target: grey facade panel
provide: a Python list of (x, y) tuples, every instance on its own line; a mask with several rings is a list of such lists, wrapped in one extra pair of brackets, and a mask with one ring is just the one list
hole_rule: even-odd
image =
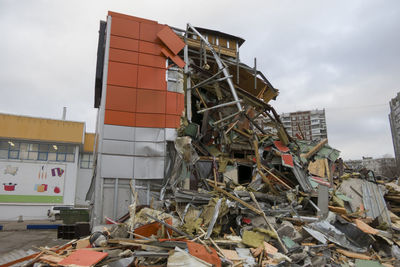
[(165, 129), (163, 128), (148, 128), (136, 127), (135, 130), (135, 141), (154, 142), (161, 142), (165, 141)]
[(103, 137), (104, 139), (121, 140), (130, 141), (134, 141), (135, 137), (134, 131), (135, 129), (134, 127), (120, 126), (110, 125), (106, 125), (105, 123), (104, 128)]
[(134, 154), (134, 142), (129, 141), (109, 140), (103, 140), (103, 153), (108, 154), (124, 155), (128, 155), (133, 156)]
[(163, 157), (135, 157), (134, 162), (134, 178), (137, 179), (160, 179), (164, 178), (164, 164), (165, 158)]
[(165, 143), (163, 142), (135, 142), (135, 148), (134, 155), (138, 156), (153, 157), (161, 157), (165, 156)]
[(177, 130), (174, 128), (166, 128), (165, 131), (166, 131), (165, 138), (168, 141), (175, 141), (175, 140), (177, 137)]
[(134, 158), (129, 156), (106, 155), (102, 154), (101, 169), (101, 177), (116, 178), (133, 178), (133, 169), (134, 161), (133, 163)]

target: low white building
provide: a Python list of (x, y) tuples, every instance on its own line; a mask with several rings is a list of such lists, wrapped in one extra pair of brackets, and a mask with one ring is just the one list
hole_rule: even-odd
[(26, 220), (43, 219), (47, 218), (47, 211), (53, 206), (75, 206), (84, 207), (88, 205), (85, 198), (91, 180), (92, 174), (94, 134), (85, 133), (85, 123), (61, 120), (57, 120), (5, 114), (0, 114), (0, 210), (0, 220), (17, 220), (20, 215)]

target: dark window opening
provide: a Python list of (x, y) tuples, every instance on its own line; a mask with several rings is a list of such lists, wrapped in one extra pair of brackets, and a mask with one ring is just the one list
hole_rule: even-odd
[(239, 184), (241, 184), (250, 183), (252, 179), (252, 168), (248, 166), (240, 165), (238, 167), (238, 180)]

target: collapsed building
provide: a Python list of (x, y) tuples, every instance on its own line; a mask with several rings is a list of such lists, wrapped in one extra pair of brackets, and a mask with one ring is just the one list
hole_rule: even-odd
[[(39, 262), (57, 266), (69, 266), (86, 262), (87, 266), (349, 266), (398, 266), (400, 258), (399, 239), (400, 219), (395, 213), (399, 213), (400, 187), (395, 180), (378, 180), (372, 172), (358, 172), (347, 167), (339, 157), (339, 151), (329, 146), (327, 139), (313, 141), (288, 135), (270, 101), (278, 97), (278, 91), (255, 66), (251, 67), (239, 60), (239, 49), (245, 40), (232, 35), (187, 24), (184, 30), (135, 17), (109, 12), (106, 22), (100, 24), (95, 96), (95, 106), (99, 109), (97, 123), (93, 177), (87, 197), (92, 201), (91, 219), (93, 232), (90, 236), (71, 241), (64, 246), (52, 248), (13, 262), (29, 261), (28, 267)], [(261, 116), (269, 118), (269, 125), (274, 131), (266, 131), (256, 121)], [(105, 221), (114, 225), (106, 229), (102, 228)]]
[[(256, 66), (250, 67), (239, 60), (239, 48), (245, 42), (242, 38), (217, 31), (189, 26), (185, 31), (152, 21), (110, 12), (107, 21), (100, 24), (95, 96), (95, 107), (99, 109), (97, 122), (95, 172), (90, 193), (94, 194), (94, 223), (100, 224), (105, 216), (116, 219), (126, 213), (131, 197), (129, 183), (133, 180), (133, 185), (139, 192), (141, 203), (150, 204), (150, 186), (163, 185), (164, 180), (170, 178), (174, 160), (175, 143), (177, 136), (187, 136), (192, 138), (190, 145), (198, 151), (200, 162), (194, 165), (210, 169), (214, 161), (224, 165), (218, 172), (223, 174), (223, 169), (235, 167), (237, 179), (252, 180), (252, 162), (248, 157), (254, 154), (254, 144), (246, 140), (253, 134), (245, 131), (252, 129), (266, 133), (253, 121), (260, 116), (270, 116), (279, 128), (279, 133), (286, 145), (290, 141), (275, 112), (268, 102), (277, 97), (278, 92)], [(200, 178), (199, 173), (192, 169), (185, 177), (190, 185), (187, 189), (196, 189)]]

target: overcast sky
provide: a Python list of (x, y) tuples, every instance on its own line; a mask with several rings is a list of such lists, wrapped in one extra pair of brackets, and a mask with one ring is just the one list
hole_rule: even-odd
[(400, 1), (361, 0), (357, 1), (289, 1), (285, 0), (267, 1), (173, 1), (116, 1), (68, 1), (24, 1), (0, 0), (0, 28), (1, 32), (0, 51), (0, 112), (61, 119), (63, 106), (68, 107), (67, 119), (86, 122), (87, 131), (94, 132), (96, 111), (93, 107), (95, 71), (99, 21), (105, 20), (108, 10), (150, 19), (183, 29), (188, 21), (196, 26), (215, 29), (242, 37), (246, 40), (241, 49), (241, 60), (251, 66), (255, 56), (259, 68), (280, 92), (277, 101), (270, 102), (279, 113), (319, 108), (326, 108), (329, 144), (339, 150), (345, 159), (356, 159), (365, 156), (379, 157), (385, 154), (394, 154), (388, 119), (389, 102), (400, 89)]

